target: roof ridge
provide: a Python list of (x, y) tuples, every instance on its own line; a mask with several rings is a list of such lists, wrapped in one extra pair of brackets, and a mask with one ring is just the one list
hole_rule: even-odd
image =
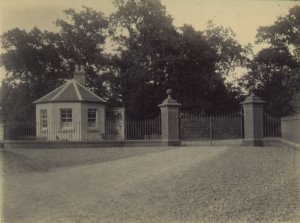
[(82, 101), (83, 100), (82, 95), (81, 95), (77, 85), (77, 81), (74, 80), (76, 79), (72, 79), (72, 82), (74, 86), (75, 90), (79, 100)]
[(79, 81), (73, 80), (78, 83), (75, 83), (82, 87), (84, 88), (82, 89), (84, 89), (96, 97), (103, 102), (107, 102), (107, 101), (101, 98), (97, 95), (88, 89), (83, 85), (78, 82)]
[(33, 102), (33, 103), (38, 104), (36, 103), (56, 102), (60, 102), (58, 101), (65, 102), (77, 101), (80, 102), (89, 102), (106, 103), (107, 101), (103, 99), (96, 94), (80, 83), (75, 79), (70, 79), (72, 80), (68, 80), (63, 84), (52, 91), (41, 98)]
[(56, 88), (47, 94), (40, 98), (34, 101), (33, 103), (35, 103), (45, 98), (51, 94), (55, 91), (60, 88), (64, 88), (62, 87), (67, 83), (64, 83), (64, 84)]
[(71, 81), (70, 80), (66, 80), (68, 81), (66, 82), (64, 87), (59, 91), (61, 92), (59, 92), (53, 97), (48, 101), (51, 101), (55, 99), (71, 84)]

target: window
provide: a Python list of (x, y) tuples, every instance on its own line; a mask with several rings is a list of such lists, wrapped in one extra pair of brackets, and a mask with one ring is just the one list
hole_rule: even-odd
[(47, 109), (41, 109), (40, 112), (40, 121), (41, 129), (46, 129), (48, 128), (47, 113)]
[(88, 128), (96, 128), (97, 116), (97, 109), (88, 109)]
[(64, 128), (68, 128), (72, 126), (72, 109), (68, 108), (64, 109), (61, 109), (61, 127)]

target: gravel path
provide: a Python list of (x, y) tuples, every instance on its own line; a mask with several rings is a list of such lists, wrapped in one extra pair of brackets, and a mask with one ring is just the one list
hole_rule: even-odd
[(21, 174), (5, 175), (4, 190), (4, 222), (60, 223), (77, 222), (109, 222), (113, 223), (124, 222), (297, 222), (299, 210), (299, 172), (299, 152), (285, 148), (259, 148), (191, 147), (184, 147), (170, 150), (114, 160), (97, 164), (61, 168), (48, 172), (28, 172)]
[(277, 148), (240, 148), (238, 149), (233, 149), (212, 160), (207, 160), (186, 172), (184, 181), (179, 181), (175, 189), (177, 194), (175, 212), (181, 222), (295, 222), (295, 214), (299, 208), (299, 187), (298, 183), (299, 175), (296, 174), (296, 162), (300, 158), (298, 152), (294, 150)]

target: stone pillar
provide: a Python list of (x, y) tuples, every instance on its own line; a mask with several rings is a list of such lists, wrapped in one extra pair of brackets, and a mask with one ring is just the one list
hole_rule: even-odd
[(265, 103), (266, 102), (262, 100), (252, 92), (254, 91), (252, 89), (250, 95), (246, 98), (244, 102), (241, 103), (243, 107), (244, 113), (244, 137), (243, 144), (247, 146), (263, 146), (263, 107)]
[(179, 146), (181, 143), (179, 136), (180, 127), (179, 126), (179, 110), (181, 106), (181, 104), (179, 103), (171, 97), (172, 90), (168, 88), (167, 93), (168, 97), (161, 103), (163, 104), (157, 105), (160, 107), (161, 111), (161, 117), (162, 139), (162, 144), (166, 146)]
[(110, 122), (111, 127), (112, 127), (116, 130), (117, 130), (118, 133), (119, 134), (114, 136), (113, 140), (124, 140), (125, 138), (125, 108), (123, 107), (113, 107), (109, 108), (108, 112), (110, 112), (113, 117), (113, 118)]

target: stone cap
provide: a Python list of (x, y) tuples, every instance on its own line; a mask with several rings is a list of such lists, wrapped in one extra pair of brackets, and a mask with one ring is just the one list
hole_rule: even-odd
[(294, 114), (292, 115), (281, 117), (281, 120), (300, 120), (300, 114)]
[(265, 104), (266, 102), (259, 97), (257, 96), (252, 92), (251, 93), (245, 100), (246, 101), (244, 101), (240, 103), (241, 105), (248, 104)]
[(167, 89), (166, 94), (167, 92), (168, 97), (162, 102), (163, 103), (157, 106), (160, 107), (181, 107), (182, 105), (176, 101), (176, 100), (172, 98), (171, 93), (172, 95), (172, 91), (171, 89)]
[(265, 104), (266, 102), (259, 97), (254, 94), (255, 86), (253, 83), (249, 88), (250, 94), (244, 101), (240, 103), (241, 105), (248, 104)]

